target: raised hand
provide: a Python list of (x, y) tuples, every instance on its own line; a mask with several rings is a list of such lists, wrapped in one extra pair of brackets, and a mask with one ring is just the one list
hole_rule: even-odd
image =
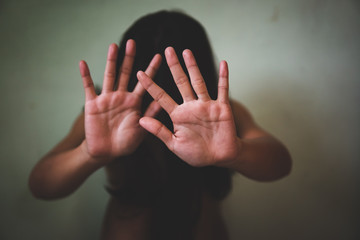
[(165, 52), (167, 63), (170, 69), (175, 82), (182, 96), (184, 102), (180, 106), (162, 89), (152, 81), (151, 76), (141, 71), (138, 72), (137, 76), (141, 84), (169, 115), (173, 123), (174, 128), (174, 132), (172, 132), (156, 119), (149, 117), (143, 117), (140, 121), (140, 125), (163, 141), (167, 146), (173, 152), (184, 161), (193, 166), (224, 165), (234, 160), (239, 154), (241, 147), (240, 141), (237, 137), (234, 120), (229, 101), (228, 88), (228, 69), (227, 64), (224, 60), (220, 64), (218, 91), (218, 96), (216, 100), (212, 100), (209, 95), (206, 86), (193, 55), (190, 50), (185, 50), (183, 53), (185, 63), (190, 76), (191, 85), (181, 66), (173, 48), (169, 47)]
[[(136, 49), (134, 40), (127, 41), (125, 56), (120, 71), (117, 89), (115, 89), (116, 64), (118, 48), (117, 44), (111, 44), (109, 48), (103, 83), (102, 93), (97, 97), (88, 67), (85, 61), (81, 61), (79, 66), (85, 92), (85, 139), (88, 153), (94, 158), (105, 159), (104, 161), (111, 161), (113, 158), (130, 154), (136, 149), (143, 139), (146, 132), (139, 124), (139, 119), (142, 117), (140, 112), (142, 100), (145, 90), (139, 82), (131, 93), (127, 89), (129, 80), (135, 56)], [(161, 62), (161, 56), (156, 54), (146, 71), (146, 74), (153, 78)], [(153, 117), (161, 108), (156, 102), (152, 102), (143, 116)]]

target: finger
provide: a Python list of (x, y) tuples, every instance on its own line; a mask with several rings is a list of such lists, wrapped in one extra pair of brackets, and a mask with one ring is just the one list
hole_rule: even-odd
[(181, 66), (174, 49), (172, 47), (168, 47), (165, 51), (166, 60), (171, 72), (175, 82), (181, 94), (184, 101), (184, 102), (194, 100), (195, 96), (192, 89), (188, 79), (186, 75)]
[[(152, 80), (155, 77), (156, 73), (158, 70), (161, 64), (161, 61), (162, 59), (160, 54), (156, 54), (151, 61), (145, 72)], [(144, 89), (140, 83), (137, 83), (133, 92), (141, 96), (145, 93), (146, 90)]]
[(218, 92), (218, 99), (220, 102), (227, 103), (229, 102), (229, 84), (228, 75), (229, 77), (228, 70), (228, 66), (226, 61), (221, 61), (219, 69), (219, 73)]
[(96, 95), (94, 86), (90, 73), (89, 69), (85, 61), (84, 62), (83, 60), (79, 62), (79, 66), (80, 72), (82, 78), (83, 86), (85, 93), (85, 100), (88, 101), (93, 99), (96, 98), (97, 95)]
[(170, 115), (172, 111), (176, 108), (177, 104), (166, 92), (152, 81), (152, 79), (147, 76), (144, 72), (140, 71), (137, 74), (138, 79), (142, 85), (149, 93), (153, 98), (154, 100), (158, 102), (165, 111)]
[(125, 56), (123, 60), (120, 71), (119, 80), (118, 90), (127, 91), (128, 84), (132, 70), (136, 52), (136, 45), (134, 40), (130, 39), (127, 42), (125, 52)]
[(191, 79), (191, 84), (193, 88), (199, 99), (206, 101), (211, 99), (208, 93), (205, 82), (199, 69), (195, 59), (191, 51), (186, 49), (183, 53), (184, 60)]
[(109, 92), (113, 91), (116, 73), (116, 63), (118, 51), (118, 48), (116, 44), (114, 43), (109, 46), (109, 47), (107, 59), (104, 76), (103, 87), (103, 92)]
[(144, 115), (144, 116), (151, 117), (155, 117), (161, 110), (162, 109), (159, 103), (155, 101), (153, 101), (148, 107), (145, 112)]
[(144, 117), (140, 119), (139, 124), (145, 129), (157, 137), (166, 144), (169, 149), (171, 150), (172, 148), (172, 132), (168, 129), (159, 121), (155, 119), (148, 117)]

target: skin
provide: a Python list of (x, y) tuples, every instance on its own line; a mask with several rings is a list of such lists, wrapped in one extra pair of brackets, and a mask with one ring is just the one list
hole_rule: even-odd
[[(103, 84), (103, 92), (97, 97), (89, 69), (85, 61), (78, 63), (83, 82), (85, 94), (85, 113), (78, 118), (68, 136), (55, 147), (37, 163), (30, 175), (29, 185), (34, 196), (44, 199), (51, 199), (64, 197), (75, 191), (89, 175), (98, 169), (108, 164), (116, 158), (130, 154), (138, 147), (147, 132), (139, 125), (141, 103), (145, 90), (139, 83), (131, 93), (126, 89), (135, 54), (135, 44), (134, 40), (128, 40), (126, 52), (119, 79), (119, 86), (114, 90), (116, 63), (118, 46), (112, 43), (109, 48)], [(161, 61), (160, 55), (155, 55), (146, 71), (149, 76), (153, 76), (160, 65)], [(161, 109), (157, 102), (152, 102), (143, 116), (155, 116)]]
[(172, 132), (156, 119), (146, 116), (140, 119), (140, 125), (163, 141), (171, 151), (184, 161), (195, 167), (214, 165), (221, 167), (231, 168), (251, 178), (261, 181), (274, 180), (280, 178), (289, 173), (291, 165), (291, 158), (285, 146), (268, 133), (257, 126), (246, 109), (236, 102), (232, 104), (239, 116), (244, 115), (237, 125), (242, 125), (242, 132), (237, 132), (234, 115), (229, 96), (228, 66), (224, 60), (220, 64), (218, 87), (218, 96), (216, 100), (212, 100), (208, 94), (205, 83), (193, 55), (190, 50), (184, 50), (183, 57), (190, 77), (189, 81), (181, 66), (173, 48), (169, 47), (165, 51), (167, 63), (183, 99), (183, 103), (179, 105), (162, 89), (154, 83), (146, 73), (139, 71), (137, 75), (140, 82), (144, 87), (169, 115), (174, 125), (174, 132)]
[[(111, 44), (108, 53), (102, 92), (98, 97), (95, 92), (89, 69), (85, 61), (78, 63), (85, 93), (85, 112), (78, 117), (68, 135), (35, 165), (29, 177), (29, 187), (35, 197), (43, 199), (55, 199), (65, 197), (74, 192), (92, 173), (122, 157), (127, 156), (134, 152), (149, 132), (153, 134), (166, 144), (166, 146), (184, 161), (195, 167), (214, 165), (233, 169), (249, 178), (259, 181), (271, 181), (279, 179), (287, 175), (291, 168), (291, 157), (285, 146), (273, 136), (257, 125), (245, 107), (228, 97), (229, 76), (227, 63), (223, 60), (220, 64), (218, 91), (218, 97), (214, 100), (210, 99), (204, 82), (193, 55), (190, 50), (184, 50), (183, 57), (191, 79), (189, 80), (181, 67), (173, 48), (169, 47), (165, 52), (166, 61), (184, 101), (179, 105), (162, 89), (151, 81), (161, 63), (161, 55), (155, 55), (145, 72), (139, 71), (137, 75), (139, 82), (133, 91), (129, 92), (127, 88), (136, 51), (135, 42), (129, 39), (126, 48), (126, 52), (118, 81), (119, 85), (115, 87), (116, 65), (118, 48), (117, 44)], [(118, 233), (127, 236), (131, 230), (130, 224), (115, 220), (113, 208), (119, 211), (122, 207), (110, 200), (105, 229), (113, 229), (103, 234), (104, 239), (112, 239)], [(169, 115), (174, 125), (173, 133), (160, 122), (153, 117), (163, 108)], [(140, 110), (143, 96), (147, 90), (155, 100), (142, 115)], [(218, 203), (203, 205), (209, 207), (204, 211), (220, 217)], [(151, 220), (150, 213), (146, 216), (141, 216), (140, 220), (134, 220), (134, 228)], [(199, 224), (205, 230), (209, 224), (203, 222)], [(204, 203), (212, 201), (208, 197), (204, 196)]]
[[(103, 84), (103, 89), (100, 96), (96, 95), (94, 87), (87, 64), (83, 61), (80, 62), (80, 71), (82, 76), (86, 99), (85, 104), (85, 128), (86, 150), (92, 158), (96, 158), (103, 163), (107, 163), (117, 157), (128, 155), (135, 151), (144, 138), (146, 132), (139, 124), (139, 120), (141, 116), (140, 110), (143, 96), (145, 92), (143, 87), (138, 83), (133, 92), (128, 92), (127, 87), (129, 80), (135, 55), (135, 41), (129, 41), (127, 45), (124, 63), (122, 67), (118, 87), (114, 91), (114, 86), (116, 70), (116, 64), (118, 48), (116, 44), (110, 45), (108, 55)], [(147, 72), (153, 77), (161, 62), (161, 55), (155, 55), (148, 68)], [(154, 101), (145, 112), (144, 116), (153, 116), (160, 111), (159, 105)]]
[[(220, 66), (219, 87), (218, 99), (212, 101), (208, 94), (205, 83), (201, 75), (193, 55), (190, 50), (185, 50), (183, 54), (184, 58), (191, 80), (191, 86), (176, 56), (174, 49), (170, 47), (166, 49), (165, 54), (168, 65), (184, 101), (181, 105), (176, 104), (174, 100), (151, 80), (144, 72), (138, 71), (138, 78), (140, 82), (150, 94), (161, 106), (169, 115), (174, 125), (174, 131), (173, 133), (164, 126), (161, 122), (149, 117), (145, 117), (140, 120), (141, 126), (161, 139), (167, 146), (172, 151), (181, 159), (191, 165), (196, 167), (214, 165), (226, 165), (226, 162), (236, 158), (241, 150), (241, 145), (237, 140), (236, 128), (228, 96), (228, 73), (226, 61), (221, 62)], [(192, 85), (195, 92), (192, 89)]]

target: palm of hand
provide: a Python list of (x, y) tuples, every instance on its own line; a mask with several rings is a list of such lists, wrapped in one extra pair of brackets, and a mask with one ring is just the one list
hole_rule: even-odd
[(230, 106), (226, 104), (219, 103), (215, 101), (209, 101), (205, 102), (197, 100), (195, 101), (187, 102), (177, 107), (170, 115), (174, 125), (174, 132), (172, 145), (168, 147), (181, 158), (186, 160), (191, 166), (201, 166), (212, 165), (220, 161), (225, 161), (233, 159), (237, 152), (236, 138), (234, 122)]
[(226, 62), (223, 61), (220, 65), (220, 69), (218, 87), (218, 98), (214, 101), (209, 96), (204, 79), (203, 79), (194, 57), (189, 49), (183, 52), (184, 59), (191, 81), (191, 85), (179, 62), (175, 52), (173, 48), (167, 48), (165, 52), (166, 59), (175, 82), (183, 99), (183, 104), (179, 105), (162, 89), (153, 82), (151, 78), (142, 72), (138, 72), (138, 78), (142, 85), (170, 116), (174, 126), (174, 133), (168, 129), (160, 122), (151, 118), (142, 118), (140, 121), (141, 126), (161, 139), (167, 146), (172, 151), (179, 157), (190, 165), (194, 166), (221, 165), (226, 162), (234, 160), (240, 150), (232, 112), (229, 101), (228, 90), (228, 71)]
[[(80, 62), (80, 70), (83, 81), (86, 99), (85, 106), (85, 137), (87, 148), (87, 152), (93, 157), (99, 158), (106, 163), (117, 157), (132, 154), (144, 138), (145, 131), (139, 124), (139, 120), (141, 116), (140, 107), (145, 90), (139, 82), (131, 93), (127, 90), (135, 54), (135, 41), (129, 40), (126, 45), (125, 56), (123, 60), (117, 85), (115, 79), (118, 48), (116, 44), (110, 44), (104, 78), (102, 92), (99, 96), (96, 95), (94, 87), (87, 64), (83, 61)], [(156, 54), (146, 71), (150, 76), (154, 76), (161, 63), (161, 57)], [(144, 114), (146, 116), (155, 116), (160, 109), (159, 104), (150, 104)]]
[(138, 123), (141, 116), (140, 114), (141, 98), (135, 94), (127, 92), (116, 91), (109, 93), (103, 94), (92, 100), (87, 102), (85, 106), (85, 130), (89, 153), (93, 156), (117, 156), (130, 154), (132, 152), (136, 149), (143, 139), (145, 132), (143, 128)]

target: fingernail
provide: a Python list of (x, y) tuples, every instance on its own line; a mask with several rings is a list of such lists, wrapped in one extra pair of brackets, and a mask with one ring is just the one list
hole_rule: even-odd
[(170, 46), (166, 48), (165, 53), (167, 55), (171, 56), (173, 54), (174, 50), (174, 49)]
[(144, 72), (142, 71), (138, 71), (137, 74), (138, 77), (143, 77), (144, 76)]
[(189, 49), (185, 49), (183, 52), (183, 56), (187, 58), (189, 58), (191, 55), (191, 51)]

